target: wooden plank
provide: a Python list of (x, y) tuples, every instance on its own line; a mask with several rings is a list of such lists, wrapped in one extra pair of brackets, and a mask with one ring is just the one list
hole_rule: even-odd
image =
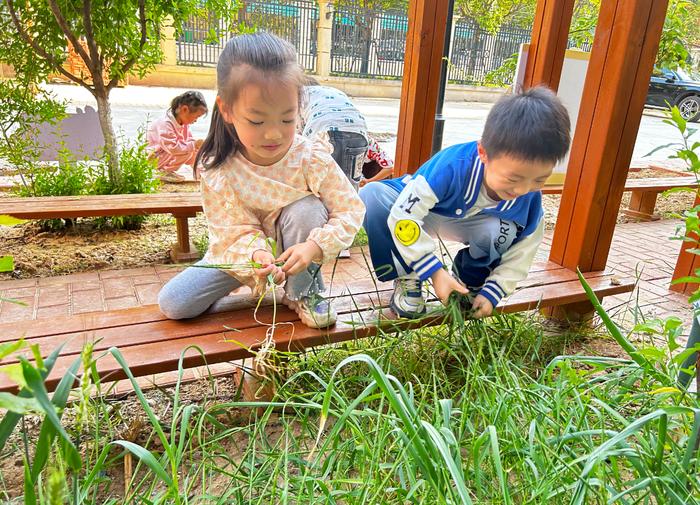
[(640, 120), (667, 7), (668, 0), (653, 2), (642, 0), (610, 0), (602, 4), (582, 97), (580, 110), (550, 255), (551, 260), (570, 269), (579, 267), (584, 271), (599, 270), (605, 267)]
[[(699, 186), (697, 180), (693, 177), (670, 177), (666, 178), (650, 178), (628, 179), (625, 184), (624, 191), (646, 190), (659, 192), (682, 187), (695, 188)], [(540, 190), (544, 194), (562, 194), (564, 185), (547, 185)]]
[[(238, 333), (273, 321), (273, 310), (269, 298), (253, 317), (253, 300), (244, 295), (235, 298), (230, 311), (203, 315), (191, 320), (176, 321), (170, 320), (161, 315), (155, 306), (135, 314), (145, 316), (141, 322), (129, 321), (122, 312), (134, 312), (133, 310), (112, 312), (113, 318), (104, 317), (93, 320), (90, 324), (83, 321), (83, 328), (72, 332), (65, 332), (65, 327), (54, 328), (39, 319), (35, 328), (27, 325), (32, 332), (30, 337), (26, 332), (16, 330), (10, 325), (0, 329), (1, 341), (13, 342), (23, 337), (30, 343), (38, 345), (44, 357), (62, 344), (64, 355), (79, 354), (86, 343), (94, 342), (96, 353), (112, 346), (132, 346), (161, 341), (165, 345), (174, 345), (178, 339), (204, 334), (220, 332), (223, 327), (230, 328), (234, 340)], [(371, 309), (378, 305), (387, 306), (393, 291), (390, 283), (386, 283), (382, 289), (376, 290), (368, 278), (367, 280), (333, 299), (335, 307), (340, 315)], [(541, 288), (545, 286), (576, 280), (576, 273), (562, 268), (535, 272), (522, 282), (519, 289)], [(284, 323), (298, 321), (297, 314), (279, 304), (275, 321)], [(603, 271), (589, 274), (590, 278), (606, 275)], [(17, 361), (10, 357), (4, 362), (9, 363)]]
[(525, 89), (539, 85), (545, 85), (556, 91), (558, 87), (568, 41), (569, 27), (571, 22), (575, 0), (538, 0), (535, 13), (535, 17), (525, 70), (523, 86)]
[[(159, 342), (130, 346), (124, 346), (120, 349), (135, 376), (164, 372), (176, 369), (181, 352), (189, 346), (196, 346), (202, 349), (208, 363), (245, 359), (251, 356), (250, 350), (257, 350), (264, 339), (266, 327), (258, 326), (241, 333), (236, 333), (234, 338), (238, 343), (231, 342), (231, 333), (224, 331), (181, 338), (176, 341), (178, 349), (173, 349), (174, 345), (167, 346)], [(373, 316), (369, 311), (352, 312), (352, 318), (342, 318), (335, 327), (325, 330), (310, 329), (297, 322), (292, 325), (280, 325), (275, 331), (275, 341), (277, 349), (299, 351), (315, 346), (374, 335), (380, 328), (375, 324), (357, 325), (353, 321), (370, 321)], [(534, 287), (517, 292), (499, 305), (499, 312), (513, 312), (581, 301), (587, 298), (578, 280)], [(589, 283), (599, 296), (607, 296), (630, 291), (634, 284), (632, 280), (612, 281), (610, 275), (590, 277)], [(117, 380), (125, 377), (123, 372), (111, 355), (104, 355), (99, 362), (99, 374), (106, 380)], [(54, 388), (77, 355), (60, 357), (47, 381), (48, 389)], [(417, 321), (387, 322), (380, 326), (386, 331), (395, 328), (426, 326), (443, 322), (442, 316), (425, 318)], [(185, 352), (184, 367), (190, 367), (204, 365), (204, 359), (194, 349)], [(0, 390), (9, 390), (13, 387), (6, 378), (0, 376)]]
[(0, 215), (10, 215), (23, 219), (37, 219), (66, 218), (163, 213), (192, 217), (202, 211), (201, 194), (197, 193), (158, 193), (152, 194), (81, 196), (50, 197), (14, 198), (0, 199)]
[[(28, 320), (0, 324), (0, 343), (13, 341), (22, 338), (30, 339), (38, 336), (72, 334), (89, 331), (167, 320), (166, 316), (161, 313), (156, 304), (148, 306), (104, 312), (100, 311), (48, 319)], [(377, 282), (376, 287), (374, 282), (366, 272), (366, 277), (350, 282), (328, 282), (329, 296), (342, 296), (352, 292), (355, 296), (380, 291), (391, 290), (393, 285), (391, 282)], [(550, 261), (533, 262), (528, 278), (519, 286), (526, 286), (533, 282), (540, 283), (543, 278), (548, 278), (547, 272), (562, 271), (566, 269)], [(232, 311), (253, 308), (257, 302), (248, 293), (227, 298), (227, 304), (221, 306), (221, 310)], [(262, 306), (270, 306), (273, 299), (269, 296), (262, 302)], [(281, 300), (282, 290), (278, 288), (277, 297)]]
[(409, 14), (398, 130), (395, 163), (397, 177), (409, 173), (415, 172), (430, 156), (431, 152), (441, 66), (449, 2), (448, 0), (414, 0), (409, 3)]

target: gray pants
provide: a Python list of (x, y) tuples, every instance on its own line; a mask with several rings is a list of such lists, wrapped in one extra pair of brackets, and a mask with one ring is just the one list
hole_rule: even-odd
[[(158, 302), (161, 310), (169, 319), (182, 319), (194, 317), (203, 313), (217, 301), (242, 285), (239, 281), (224, 271), (214, 268), (203, 268), (194, 266), (184, 270), (165, 285), (159, 293)], [(310, 195), (284, 207), (276, 223), (278, 241), (277, 248), (279, 253), (292, 246), (306, 241), (311, 231), (316, 228), (321, 227), (328, 221), (328, 211), (316, 196)], [(320, 271), (320, 265), (311, 264), (307, 270), (288, 278), (285, 285), (285, 292), (288, 298), (295, 300), (321, 292), (325, 289)], [(205, 264), (203, 259), (197, 265)]]
[(331, 143), (334, 148), (332, 156), (341, 169), (349, 179), (356, 191), (358, 190), (360, 180), (362, 176), (362, 170), (366, 153), (368, 148), (368, 141), (363, 135), (353, 132), (331, 130), (327, 132)]

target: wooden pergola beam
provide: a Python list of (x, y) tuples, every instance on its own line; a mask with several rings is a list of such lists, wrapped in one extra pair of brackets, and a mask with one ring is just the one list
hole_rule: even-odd
[[(691, 240), (683, 241), (681, 247), (672, 279), (675, 280), (687, 277), (692, 277), (696, 276), (696, 272), (700, 267), (700, 256), (690, 250), (697, 248), (699, 238), (696, 234), (691, 234), (687, 237)], [(670, 285), (669, 289), (676, 292), (689, 294), (695, 291), (698, 287), (698, 283), (679, 283)], [(700, 193), (696, 195), (693, 207), (700, 205)]]
[(641, 119), (644, 103), (669, 0), (603, 0), (586, 79), (561, 202), (550, 255), (551, 260), (569, 269), (579, 268), (583, 271), (601, 270), (605, 268), (629, 166)]
[(431, 153), (442, 58), (449, 1), (445, 0), (412, 0), (409, 5), (408, 28), (402, 85), (395, 165), (396, 169), (395, 177), (414, 172), (430, 157)]
[(538, 0), (526, 66), (523, 87), (526, 89), (533, 86), (545, 85), (555, 91), (558, 89), (559, 82), (563, 65), (575, 0)]

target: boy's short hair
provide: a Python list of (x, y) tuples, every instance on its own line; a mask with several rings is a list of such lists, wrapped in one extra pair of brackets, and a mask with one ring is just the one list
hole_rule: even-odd
[(570, 120), (567, 110), (557, 96), (548, 88), (541, 86), (530, 88), (523, 92), (503, 97), (494, 105), (488, 115), (481, 140), (481, 144), (490, 158), (496, 158), (502, 155), (506, 155), (526, 161), (543, 161), (555, 164), (565, 157), (570, 145)]

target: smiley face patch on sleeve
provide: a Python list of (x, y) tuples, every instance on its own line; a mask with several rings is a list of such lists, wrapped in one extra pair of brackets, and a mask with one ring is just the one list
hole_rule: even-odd
[(404, 245), (409, 246), (415, 243), (418, 239), (420, 235), (420, 226), (415, 221), (403, 219), (397, 222), (394, 229), (394, 233), (399, 242)]

